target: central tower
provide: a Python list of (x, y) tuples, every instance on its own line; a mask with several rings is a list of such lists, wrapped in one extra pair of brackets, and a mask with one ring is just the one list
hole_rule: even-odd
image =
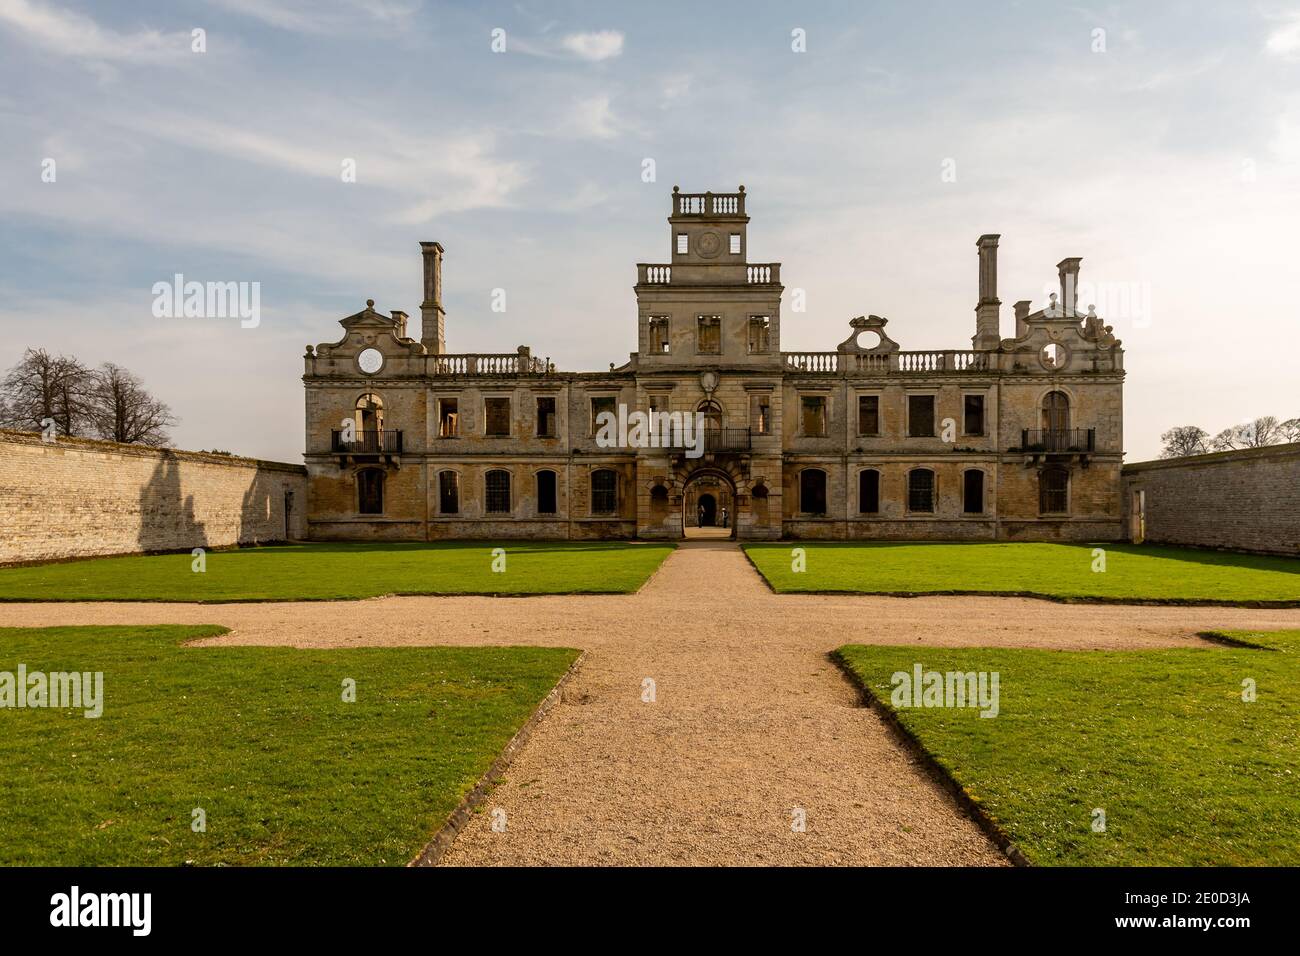
[(745, 186), (732, 193), (683, 193), (674, 186), (670, 224), (670, 261), (662, 264), (639, 264), (636, 290), (639, 317), (638, 358), (643, 366), (748, 367), (780, 364), (780, 263), (749, 263)]

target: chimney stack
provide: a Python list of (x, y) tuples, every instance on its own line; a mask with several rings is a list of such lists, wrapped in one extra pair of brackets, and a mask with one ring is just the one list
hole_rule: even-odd
[(1031, 300), (1022, 300), (1014, 303), (1015, 319), (1015, 332), (1016, 338), (1021, 338), (1028, 332), (1027, 321), (1031, 306)]
[(979, 263), (979, 297), (976, 309), (976, 333), (972, 340), (974, 349), (996, 349), (1000, 342), (1000, 301), (997, 296), (997, 249), (1000, 236), (996, 234), (985, 234), (977, 240)]
[(441, 301), (443, 248), (439, 242), (420, 242), (423, 258), (423, 300), (421, 304), (421, 341), (430, 354), (445, 354), (444, 322), (445, 316)]
[(408, 315), (404, 312), (397, 310), (392, 310), (392, 317), (397, 325), (398, 336), (403, 338), (407, 336), (407, 325)]
[(1063, 259), (1057, 266), (1060, 285), (1060, 295), (1059, 304), (1065, 316), (1072, 319), (1077, 317), (1078, 283), (1080, 257)]

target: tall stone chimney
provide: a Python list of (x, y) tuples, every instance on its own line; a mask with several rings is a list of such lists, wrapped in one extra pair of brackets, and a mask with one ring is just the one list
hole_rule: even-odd
[(1016, 338), (1021, 338), (1027, 333), (1028, 329), (1026, 320), (1030, 312), (1031, 304), (1031, 300), (1021, 300), (1014, 303), (1015, 321), (1015, 332)]
[(976, 309), (976, 334), (972, 337), (973, 348), (978, 349), (996, 349), (1000, 342), (1000, 301), (997, 296), (997, 249), (1000, 236), (996, 234), (985, 234), (977, 240), (979, 263), (979, 297)]
[(1063, 259), (1057, 266), (1060, 285), (1060, 306), (1064, 311), (1064, 315), (1069, 318), (1075, 318), (1077, 314), (1078, 285), (1081, 257)]
[(421, 304), (421, 341), (430, 354), (442, 354), (446, 353), (444, 324), (445, 314), (441, 301), (442, 283), (442, 262), (444, 250), (439, 242), (420, 242), (423, 256), (423, 300)]

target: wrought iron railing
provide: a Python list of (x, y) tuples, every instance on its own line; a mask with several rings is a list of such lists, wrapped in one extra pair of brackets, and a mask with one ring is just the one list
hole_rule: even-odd
[(354, 454), (400, 454), (402, 450), (402, 430), (368, 430), (349, 433), (337, 429), (332, 431), (332, 452)]
[(1072, 453), (1095, 452), (1095, 428), (1065, 428), (1063, 429), (1022, 429), (1020, 451), (1028, 451)]

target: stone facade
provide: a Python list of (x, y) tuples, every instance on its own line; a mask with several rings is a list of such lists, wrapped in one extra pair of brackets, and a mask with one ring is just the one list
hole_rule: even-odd
[(1300, 443), (1273, 446), (1129, 464), (1122, 469), (1129, 540), (1289, 555), (1300, 555), (1300, 506), (1296, 503), (1300, 485)]
[[(732, 193), (672, 194), (669, 262), (637, 265), (638, 349), (625, 364), (600, 373), (560, 372), (525, 347), (494, 354), (448, 354), (442, 296), (442, 245), (422, 242), (425, 278), (420, 341), (407, 335), (407, 314), (366, 309), (342, 320), (343, 338), (305, 353), (309, 534), (316, 539), (563, 538), (679, 538), (708, 523), (719, 523), (726, 506), (730, 533), (744, 539), (807, 538), (1021, 540), (1117, 540), (1124, 536), (1121, 494), (1123, 350), (1099, 317), (1077, 310), (1078, 258), (1058, 263), (1061, 294), (1035, 313), (1026, 300), (1015, 305), (1015, 336), (1002, 339), (996, 284), (997, 235), (977, 241), (979, 294), (971, 349), (902, 352), (879, 316), (858, 317), (834, 352), (781, 352), (783, 286), (780, 263), (749, 263), (745, 190)], [(680, 447), (610, 447), (597, 439), (596, 414), (619, 410), (697, 415), (705, 423), (703, 455), (694, 458)]]
[(80, 557), (268, 543), (306, 536), (306, 471), (302, 466), (241, 458), (71, 438), (45, 443), (39, 434), (0, 430), (0, 564)]

